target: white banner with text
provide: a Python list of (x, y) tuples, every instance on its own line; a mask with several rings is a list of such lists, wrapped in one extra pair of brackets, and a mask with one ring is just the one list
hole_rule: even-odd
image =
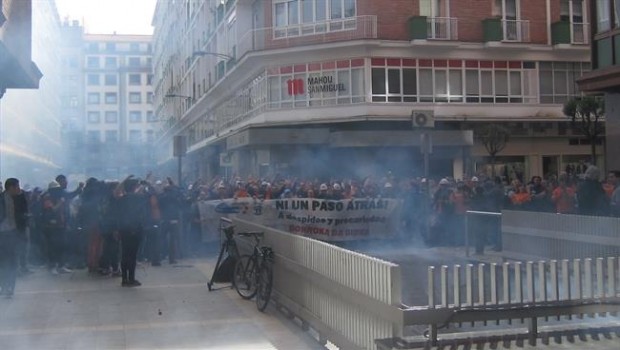
[(220, 217), (236, 216), (284, 231), (320, 240), (333, 241), (391, 238), (396, 234), (399, 226), (402, 201), (395, 199), (372, 198), (364, 199), (359, 198), (347, 200), (326, 200), (311, 198), (293, 198), (262, 201), (250, 198), (241, 198), (213, 201), (204, 201), (199, 203), (201, 219), (203, 226), (203, 241), (210, 241), (217, 237), (217, 231)]

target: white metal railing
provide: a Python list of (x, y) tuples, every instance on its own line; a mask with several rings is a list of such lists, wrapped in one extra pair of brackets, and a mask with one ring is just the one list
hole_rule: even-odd
[[(251, 231), (264, 231), (264, 244), (271, 246), (276, 256), (274, 267), (274, 300), (301, 319), (304, 323), (319, 332), (322, 339), (328, 340), (342, 349), (376, 349), (375, 339), (396, 337), (394, 324), (399, 324), (399, 307), (401, 303), (401, 280), (400, 266), (341, 248), (327, 243), (280, 231), (239, 219), (233, 218), (233, 223), (236, 232)], [(244, 249), (242, 243), (239, 248)]]
[(410, 316), (406, 316), (405, 324), (431, 324), (429, 338), (433, 344), (437, 342), (437, 325), (509, 320), (528, 319), (528, 336), (532, 345), (536, 343), (537, 331), (537, 318), (542, 317), (578, 316), (593, 315), (605, 316), (609, 313), (617, 312), (620, 291), (618, 257), (607, 258), (518, 262), (498, 264), (467, 264), (464, 268), (460, 265), (435, 267), (428, 267), (428, 308), (409, 308)]
[(243, 35), (239, 41), (238, 46), (238, 57), (240, 58), (247, 52), (309, 45), (360, 39), (372, 39), (377, 38), (377, 17), (373, 15), (366, 15), (339, 19), (301, 24), (283, 27), (269, 27), (250, 30)]
[(589, 23), (571, 23), (571, 44), (589, 44)]
[(503, 41), (510, 42), (530, 42), (530, 22), (527, 20), (502, 20)]
[(441, 40), (458, 40), (458, 22), (457, 18), (443, 17), (428, 17), (427, 20), (427, 33), (428, 39)]
[(617, 228), (620, 227), (620, 218), (535, 212), (531, 211), (521, 211), (503, 210), (501, 227), (504, 257), (516, 260), (563, 259), (616, 256), (620, 255), (620, 233)]
[[(251, 231), (265, 232), (262, 244), (272, 247), (276, 255), (274, 267), (274, 301), (302, 321), (302, 326), (316, 330), (322, 342), (328, 340), (342, 349), (383, 349), (384, 340), (402, 339), (405, 326), (429, 325), (429, 337), (420, 341), (427, 344), (437, 345), (440, 326), (449, 324), (461, 326), (518, 320), (527, 321), (529, 343), (535, 346), (538, 336), (538, 320), (558, 320), (562, 317), (599, 317), (620, 312), (620, 259), (616, 257), (555, 260), (445, 266), (428, 268), (426, 288), (428, 299), (426, 306), (407, 306), (402, 304), (401, 285), (401, 268), (397, 265), (319, 241), (277, 230), (237, 218), (231, 218), (236, 232)], [(239, 250), (248, 252), (252, 245), (237, 236)]]

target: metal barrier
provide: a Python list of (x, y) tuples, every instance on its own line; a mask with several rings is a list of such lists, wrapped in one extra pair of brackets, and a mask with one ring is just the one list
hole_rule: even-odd
[[(279, 306), (288, 311), (289, 315), (300, 319), (305, 330), (311, 328), (317, 332), (322, 343), (329, 341), (341, 349), (379, 349), (403, 348), (405, 327), (421, 325), (429, 326), (428, 338), (424, 338), (420, 343), (436, 345), (439, 339), (439, 330), (444, 325), (470, 323), (481, 323), (520, 320), (527, 323), (529, 343), (535, 345), (538, 337), (539, 320), (551, 318), (594, 317), (620, 312), (620, 266), (618, 257), (587, 259), (516, 262), (500, 264), (428, 267), (428, 303), (424, 306), (407, 306), (402, 304), (401, 291), (401, 268), (397, 265), (315, 240), (273, 229), (233, 217), (232, 222), (236, 231), (264, 231), (264, 244), (271, 246), (275, 253), (273, 301)], [(237, 237), (240, 251), (250, 248), (241, 237)]]
[(430, 325), (429, 340), (433, 346), (437, 344), (439, 326), (472, 322), (484, 322), (495, 321), (498, 325), (500, 320), (528, 320), (528, 337), (531, 345), (535, 345), (538, 333), (538, 318), (565, 317), (603, 316), (620, 311), (619, 259), (615, 257), (608, 258), (564, 260), (559, 262), (555, 260), (523, 263), (519, 262), (487, 265), (483, 264), (474, 265), (469, 264), (463, 269), (460, 265), (435, 267), (431, 266), (428, 270), (428, 307), (413, 307), (404, 311), (404, 325)]
[(620, 256), (620, 218), (561, 214), (521, 211), (503, 211), (502, 224), (503, 256), (509, 259), (520, 260), (573, 259), (578, 258)]
[[(274, 301), (301, 319), (306, 327), (311, 327), (319, 333), (323, 342), (328, 340), (342, 349), (376, 349), (375, 339), (399, 336), (402, 329), (402, 314), (399, 309), (401, 300), (401, 281), (400, 266), (331, 245), (327, 243), (280, 231), (239, 219), (232, 219), (237, 232), (244, 231), (264, 231), (264, 244), (271, 246), (276, 255), (274, 267)], [(241, 243), (238, 248), (243, 249)]]

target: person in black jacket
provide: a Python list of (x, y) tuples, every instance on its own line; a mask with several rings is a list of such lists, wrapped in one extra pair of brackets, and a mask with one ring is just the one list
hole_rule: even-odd
[(168, 259), (170, 264), (176, 264), (179, 256), (180, 243), (181, 239), (180, 222), (181, 209), (183, 204), (183, 198), (179, 187), (174, 184), (172, 180), (168, 178), (168, 184), (164, 187), (163, 192), (157, 198), (161, 212), (162, 226), (162, 232), (164, 239), (168, 244)]
[(140, 192), (140, 182), (131, 175), (120, 183), (115, 191), (115, 195), (118, 199), (115, 207), (116, 211), (117, 225), (121, 243), (121, 267), (122, 281), (121, 285), (124, 287), (134, 287), (142, 285), (139, 281), (135, 279), (135, 272), (139, 247), (143, 237), (143, 231), (147, 222), (148, 204), (146, 196)]
[(582, 215), (589, 215), (600, 216), (607, 215), (609, 211), (609, 204), (603, 187), (599, 179), (601, 174), (599, 168), (595, 166), (589, 166), (585, 172), (585, 180), (578, 186), (577, 194), (578, 212)]
[(13, 297), (17, 273), (17, 242), (19, 225), (22, 225), (27, 213), (16, 198), (21, 194), (19, 180), (15, 178), (10, 178), (6, 180), (4, 185), (5, 191), (0, 194), (0, 283), (1, 293), (7, 298)]

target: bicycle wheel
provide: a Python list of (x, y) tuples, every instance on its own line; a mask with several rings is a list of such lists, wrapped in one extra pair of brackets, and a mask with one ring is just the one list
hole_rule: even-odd
[(257, 307), (259, 311), (264, 311), (269, 303), (273, 285), (273, 268), (270, 262), (264, 262), (260, 269), (258, 273), (258, 288), (256, 297), (256, 301)]
[(244, 299), (250, 299), (255, 296), (257, 291), (256, 284), (256, 262), (252, 255), (241, 255), (237, 261), (235, 266), (233, 278), (233, 285), (240, 296)]

